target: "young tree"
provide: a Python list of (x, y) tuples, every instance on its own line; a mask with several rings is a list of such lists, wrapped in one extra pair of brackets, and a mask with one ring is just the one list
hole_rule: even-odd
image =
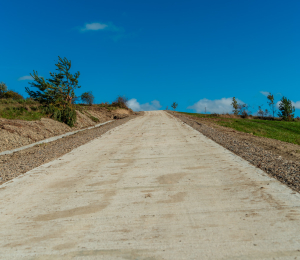
[(80, 73), (76, 72), (74, 75), (70, 73), (71, 66), (71, 62), (65, 58), (58, 57), (59, 60), (57, 64), (55, 64), (58, 73), (50, 73), (51, 78), (46, 81), (43, 77), (39, 77), (37, 71), (33, 71), (33, 74), (29, 74), (33, 77), (34, 81), (28, 83), (33, 87), (37, 88), (39, 90), (37, 91), (30, 90), (27, 86), (26, 91), (30, 97), (37, 101), (44, 104), (59, 105), (66, 106), (72, 104), (72, 100), (75, 96), (75, 89), (80, 87), (78, 84), (78, 80)]
[(233, 109), (233, 111), (234, 115), (238, 115), (239, 113), (239, 107), (236, 99), (234, 98), (236, 97), (233, 97), (231, 105), (232, 105)]
[(85, 92), (81, 95), (81, 99), (83, 103), (85, 103), (89, 105), (92, 105), (94, 101), (94, 97), (91, 91), (87, 92)]
[(273, 96), (270, 92), (269, 95), (267, 97), (269, 106), (270, 106), (272, 114), (273, 114), (273, 119), (275, 114), (275, 109), (274, 94)]
[(237, 105), (238, 113), (238, 114), (242, 116), (243, 118), (247, 118), (249, 116), (248, 105), (246, 104), (239, 104)]
[(291, 100), (287, 99), (286, 97), (282, 97), (279, 104), (279, 111), (278, 116), (283, 118), (285, 120), (290, 120), (294, 118), (295, 107), (292, 104)]
[(264, 113), (264, 117), (269, 117), (270, 115), (269, 111), (267, 110), (269, 109), (265, 109)]
[(4, 96), (7, 91), (7, 86), (4, 82), (0, 82), (0, 98), (4, 98)]
[(44, 108), (46, 113), (51, 114), (52, 117), (57, 120), (65, 123), (72, 127), (76, 121), (76, 112), (72, 105), (72, 101), (75, 96), (75, 89), (80, 87), (78, 84), (78, 80), (80, 73), (76, 72), (74, 75), (70, 73), (71, 66), (71, 62), (65, 58), (58, 57), (59, 61), (55, 65), (58, 72), (50, 73), (51, 78), (46, 81), (43, 77), (39, 77), (37, 71), (33, 71), (33, 74), (29, 74), (33, 77), (34, 81), (29, 83), (33, 87), (39, 89), (36, 91), (30, 90), (27, 86), (26, 91), (32, 99), (44, 104)]
[(174, 110), (175, 111), (178, 105), (176, 102), (173, 102), (171, 106)]
[(264, 117), (264, 111), (262, 110), (262, 106), (258, 106), (258, 110), (257, 115), (259, 117)]

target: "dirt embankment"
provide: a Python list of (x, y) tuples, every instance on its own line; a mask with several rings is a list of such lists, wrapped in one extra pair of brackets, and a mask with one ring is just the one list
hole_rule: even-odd
[(43, 118), (37, 121), (11, 120), (0, 118), (0, 152), (16, 148), (30, 144), (44, 139), (91, 126), (111, 120), (121, 119), (133, 114), (134, 114), (131, 110), (121, 109), (109, 110), (106, 108), (96, 106), (83, 109), (80, 111), (76, 111), (77, 115), (77, 121), (74, 128), (73, 126), (72, 128), (65, 124), (49, 118)]
[(266, 173), (300, 193), (300, 157), (296, 151), (300, 150), (300, 146), (268, 138), (258, 137), (245, 133), (240, 132), (229, 128), (219, 126), (213, 123), (213, 121), (205, 120), (191, 116), (185, 115), (170, 111), (167, 111), (195, 129), (214, 141), (246, 160), (255, 166), (266, 172)]
[(102, 126), (83, 131), (67, 137), (48, 143), (38, 145), (21, 151), (15, 152), (12, 154), (4, 155), (0, 156), (0, 185), (4, 182), (8, 181), (26, 172), (43, 164), (51, 161), (94, 139), (99, 137), (103, 134), (115, 127), (122, 125), (130, 120), (143, 115), (143, 111), (138, 113), (133, 113), (132, 114), (119, 120), (114, 120), (111, 122)]

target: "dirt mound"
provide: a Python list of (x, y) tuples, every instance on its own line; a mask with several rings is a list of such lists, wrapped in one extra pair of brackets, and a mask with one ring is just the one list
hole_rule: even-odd
[(117, 109), (112, 111), (113, 119), (121, 119), (126, 117), (130, 115), (130, 111), (125, 109)]
[(71, 128), (65, 124), (59, 122), (48, 118), (43, 118), (39, 121), (30, 121), (14, 120), (0, 119), (0, 151), (3, 151), (16, 148), (22, 146), (44, 139), (71, 131)]

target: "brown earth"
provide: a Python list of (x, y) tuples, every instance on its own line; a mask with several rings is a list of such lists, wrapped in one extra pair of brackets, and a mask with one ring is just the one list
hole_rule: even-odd
[[(49, 118), (43, 118), (40, 120), (34, 121), (12, 120), (0, 118), (0, 152), (17, 148), (23, 146), (48, 138), (91, 126), (111, 120), (124, 118), (135, 113), (130, 110), (122, 109), (109, 110), (106, 108), (93, 106), (91, 107), (85, 107), (80, 111), (76, 111), (77, 115), (77, 121), (74, 127), (72, 128), (65, 124)], [(92, 121), (96, 118), (98, 122)]]

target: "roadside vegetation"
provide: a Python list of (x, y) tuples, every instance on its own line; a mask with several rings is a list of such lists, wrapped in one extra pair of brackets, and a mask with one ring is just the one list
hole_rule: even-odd
[(31, 99), (21, 99), (17, 100), (11, 99), (0, 99), (0, 116), (1, 118), (12, 119), (17, 119), (29, 121), (35, 120), (39, 120), (43, 117), (47, 116), (46, 114), (41, 107), (41, 105), (37, 102)]
[[(248, 104), (239, 104), (235, 97), (232, 98), (232, 114), (208, 114), (179, 112), (184, 114), (196, 117), (204, 121), (230, 128), (257, 136), (270, 138), (286, 142), (300, 145), (300, 118), (295, 116), (295, 108), (290, 100), (283, 96), (278, 105), (278, 112), (276, 108), (274, 97), (270, 92), (267, 96), (267, 103), (271, 111), (267, 109), (263, 110), (261, 105), (259, 106), (255, 116), (251, 115)], [(278, 117), (275, 117), (276, 111)]]
[(180, 112), (180, 113), (189, 115), (203, 119), (208, 120), (215, 124), (222, 126), (227, 127), (243, 132), (251, 134), (257, 136), (270, 138), (282, 141), (300, 145), (300, 121), (297, 120), (293, 121), (287, 121), (278, 119), (272, 120), (260, 119), (257, 117), (241, 118), (230, 118), (230, 115), (208, 114), (204, 114), (190, 113)]
[(76, 96), (75, 91), (81, 87), (78, 80), (80, 75), (79, 71), (73, 74), (71, 72), (71, 61), (65, 58), (58, 57), (58, 61), (56, 65), (56, 72), (50, 72), (50, 78), (46, 79), (40, 76), (36, 70), (31, 74), (33, 81), (29, 82), (30, 86), (25, 88), (26, 92), (30, 98), (25, 98), (21, 95), (13, 90), (9, 90), (7, 86), (4, 82), (0, 82), (0, 117), (7, 119), (17, 119), (30, 121), (35, 120), (39, 120), (43, 117), (49, 117), (73, 127), (76, 122), (76, 110), (86, 113), (93, 122), (99, 122), (99, 119), (95, 117), (88, 112), (89, 109), (104, 108), (110, 111), (120, 108), (127, 109), (127, 98), (119, 96), (111, 103), (94, 104), (94, 94), (90, 91), (86, 91), (80, 96)]

